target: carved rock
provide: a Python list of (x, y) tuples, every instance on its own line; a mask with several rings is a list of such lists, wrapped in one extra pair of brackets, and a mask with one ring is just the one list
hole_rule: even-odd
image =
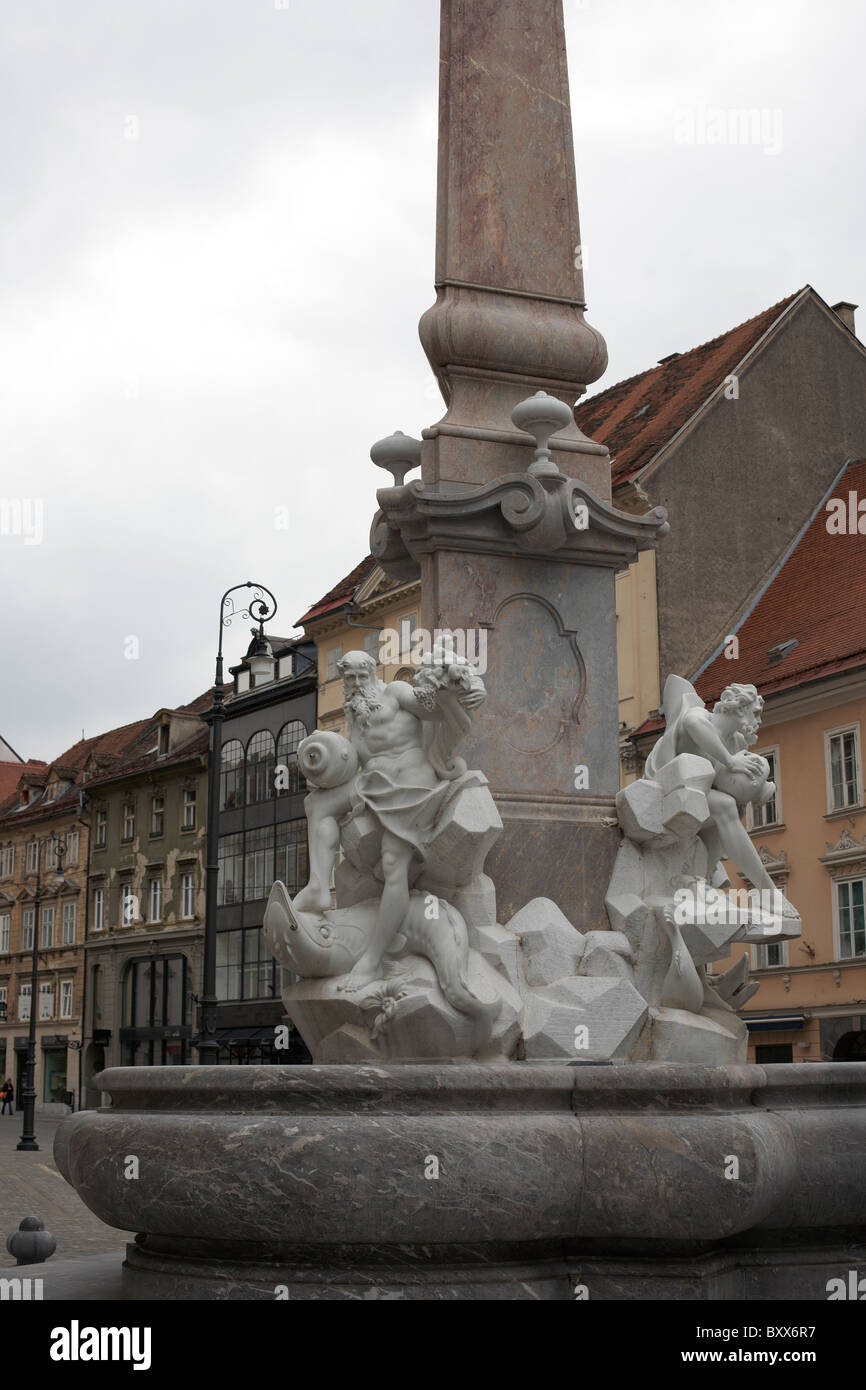
[(632, 984), (623, 979), (587, 978), (571, 978), (529, 993), (524, 1012), (524, 1047), (527, 1060), (564, 1059), (571, 1061), (589, 1061), (628, 1057), (646, 1020), (648, 1011), (646, 1003)]
[(634, 983), (633, 951), (627, 936), (619, 931), (596, 931), (586, 934), (584, 952), (578, 969), (581, 977), (595, 977), (622, 978)]
[(564, 977), (577, 975), (577, 962), (583, 951), (584, 937), (572, 925), (554, 902), (543, 897), (532, 900), (509, 921), (508, 929), (520, 938), (526, 982), (530, 987), (550, 985)]
[(710, 818), (709, 808), (705, 794), (695, 787), (679, 787), (664, 795), (662, 806), (662, 818), (664, 829), (680, 838), (694, 837)]
[(663, 833), (663, 792), (658, 782), (641, 778), (620, 790), (616, 798), (617, 815), (621, 829), (628, 839), (636, 843), (644, 843)]

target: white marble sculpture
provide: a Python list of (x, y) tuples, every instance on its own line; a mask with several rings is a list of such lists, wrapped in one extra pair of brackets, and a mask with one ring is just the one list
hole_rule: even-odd
[[(763, 702), (754, 686), (731, 684), (710, 713), (689, 682), (673, 675), (666, 682), (664, 700), (667, 728), (648, 757), (644, 777), (621, 790), (616, 803), (624, 838), (605, 901), (612, 926), (626, 937), (633, 953), (635, 985), (648, 1004), (649, 1018), (633, 1057), (658, 1060), (723, 1062), (745, 1060), (747, 1034), (735, 1012), (758, 987), (748, 985), (745, 957), (723, 976), (707, 977), (706, 965), (727, 956), (734, 941), (767, 942), (800, 935), (800, 916), (772, 881), (742, 821), (747, 804), (764, 805), (774, 793), (767, 760), (748, 751), (757, 740)], [(751, 888), (732, 893), (722, 860), (732, 861)]]
[[(316, 732), (299, 747), (299, 764), (311, 788), (306, 803), (309, 830), (310, 880), (293, 901), (282, 884), (274, 885), (264, 925), (274, 955), (302, 979), (286, 993), (286, 1005), (319, 1060), (361, 1060), (367, 1055), (412, 1057), (476, 1055), (489, 1044), (493, 1056), (512, 1046), (519, 1004), (512, 987), (470, 944), (468, 927), (457, 902), (484, 897), (483, 860), (501, 824), (483, 775), (469, 772), (456, 750), (485, 694), (483, 680), (445, 637), (423, 663), (412, 683), (378, 681), (375, 661), (363, 652), (350, 652), (341, 662), (348, 738), (332, 732)], [(332, 906), (331, 883), (339, 853), (344, 856), (336, 871), (336, 906)], [(495, 906), (486, 913), (495, 928)]]

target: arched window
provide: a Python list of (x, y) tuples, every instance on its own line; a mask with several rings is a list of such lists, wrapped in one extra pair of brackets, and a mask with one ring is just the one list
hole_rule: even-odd
[(251, 736), (247, 745), (246, 766), (246, 800), (248, 805), (268, 800), (274, 795), (275, 743), (273, 735), (267, 731), (261, 731)]
[(240, 741), (233, 740), (226, 743), (221, 752), (221, 783), (220, 804), (222, 810), (241, 806), (243, 802), (243, 747)]
[(308, 735), (305, 726), (299, 721), (293, 721), (286, 724), (280, 732), (277, 747), (277, 768), (287, 770), (278, 774), (276, 779), (278, 795), (295, 795), (306, 792), (307, 784), (299, 769), (297, 753), (300, 742)]

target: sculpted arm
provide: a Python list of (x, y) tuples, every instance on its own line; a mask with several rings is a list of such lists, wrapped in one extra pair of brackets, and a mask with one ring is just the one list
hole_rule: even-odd
[(704, 709), (697, 708), (689, 711), (682, 718), (681, 727), (683, 731), (704, 756), (730, 772), (751, 772), (760, 771), (761, 763), (759, 758), (744, 751), (733, 753), (728, 749), (717, 731), (711, 715)]

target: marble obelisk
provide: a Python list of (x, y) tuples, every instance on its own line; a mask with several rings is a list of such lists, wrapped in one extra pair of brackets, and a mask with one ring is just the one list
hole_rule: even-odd
[(611, 508), (610, 461), (606, 448), (585, 438), (574, 420), (573, 406), (608, 363), (604, 339), (586, 320), (562, 0), (442, 0), (436, 302), (421, 318), (420, 337), (448, 405), (443, 419), (422, 433), (421, 480), (381, 490), (371, 538), (373, 552), (393, 575), (422, 577), (422, 627), (465, 631), (476, 652), (486, 641), (488, 703), (466, 742), (469, 764), (486, 770), (505, 828), (487, 863), (496, 885), (501, 922), (534, 896), (550, 896), (582, 931), (606, 927), (603, 897), (619, 839), (614, 824), (618, 771), (615, 573), (667, 529), (663, 513), (628, 517)]

